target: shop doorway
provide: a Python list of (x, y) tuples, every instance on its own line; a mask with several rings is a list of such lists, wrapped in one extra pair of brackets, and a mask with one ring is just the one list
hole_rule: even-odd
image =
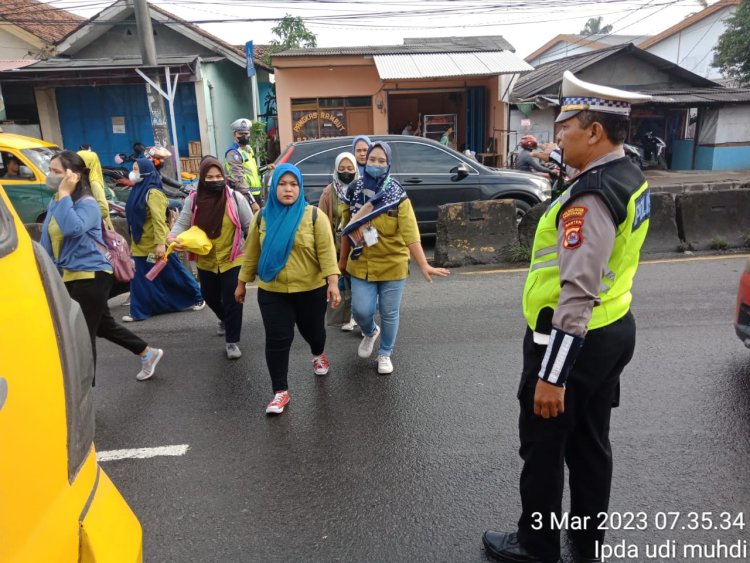
[(465, 145), (467, 140), (466, 111), (467, 90), (462, 89), (433, 92), (388, 93), (388, 129), (390, 134), (401, 134), (407, 124), (411, 123), (420, 135), (439, 140), (445, 130), (451, 127), (452, 131), (450, 142), (454, 148), (459, 149)]

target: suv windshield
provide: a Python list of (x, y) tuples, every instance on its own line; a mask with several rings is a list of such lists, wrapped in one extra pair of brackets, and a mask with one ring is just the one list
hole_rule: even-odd
[(46, 175), (49, 173), (49, 164), (52, 158), (56, 155), (57, 152), (48, 147), (39, 147), (35, 148), (22, 150), (23, 155), (29, 159), (34, 165)]

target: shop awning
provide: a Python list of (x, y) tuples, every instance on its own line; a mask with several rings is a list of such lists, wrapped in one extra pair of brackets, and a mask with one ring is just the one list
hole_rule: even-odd
[(528, 72), (534, 68), (512, 52), (506, 51), (491, 51), (489, 52), (466, 52), (423, 54), (386, 54), (373, 56), (379, 75), (383, 80), (439, 78), (446, 77), (481, 76), (488, 76)]

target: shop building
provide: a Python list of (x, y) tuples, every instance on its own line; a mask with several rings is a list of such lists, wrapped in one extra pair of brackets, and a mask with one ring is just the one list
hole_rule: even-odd
[(505, 137), (508, 127), (508, 97), (513, 81), (533, 68), (515, 54), (512, 46), (500, 36), (487, 37), (406, 39), (403, 45), (394, 46), (294, 49), (275, 54), (272, 59), (275, 75), (281, 147), (298, 140), (364, 134), (400, 134), (409, 122), (423, 135), (438, 140), (448, 128), (452, 129), (451, 144), (458, 149), (466, 148), (492, 158), (503, 153), (499, 144)]

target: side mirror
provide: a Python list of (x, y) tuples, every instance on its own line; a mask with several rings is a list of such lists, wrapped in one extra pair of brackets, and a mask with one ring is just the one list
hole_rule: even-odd
[(450, 171), (453, 175), (450, 180), (454, 182), (462, 180), (468, 176), (470, 172), (468, 166), (462, 163), (457, 166), (451, 169)]
[(19, 168), (19, 177), (23, 179), (29, 179), (33, 180), (35, 177), (33, 172), (28, 166), (22, 165)]

